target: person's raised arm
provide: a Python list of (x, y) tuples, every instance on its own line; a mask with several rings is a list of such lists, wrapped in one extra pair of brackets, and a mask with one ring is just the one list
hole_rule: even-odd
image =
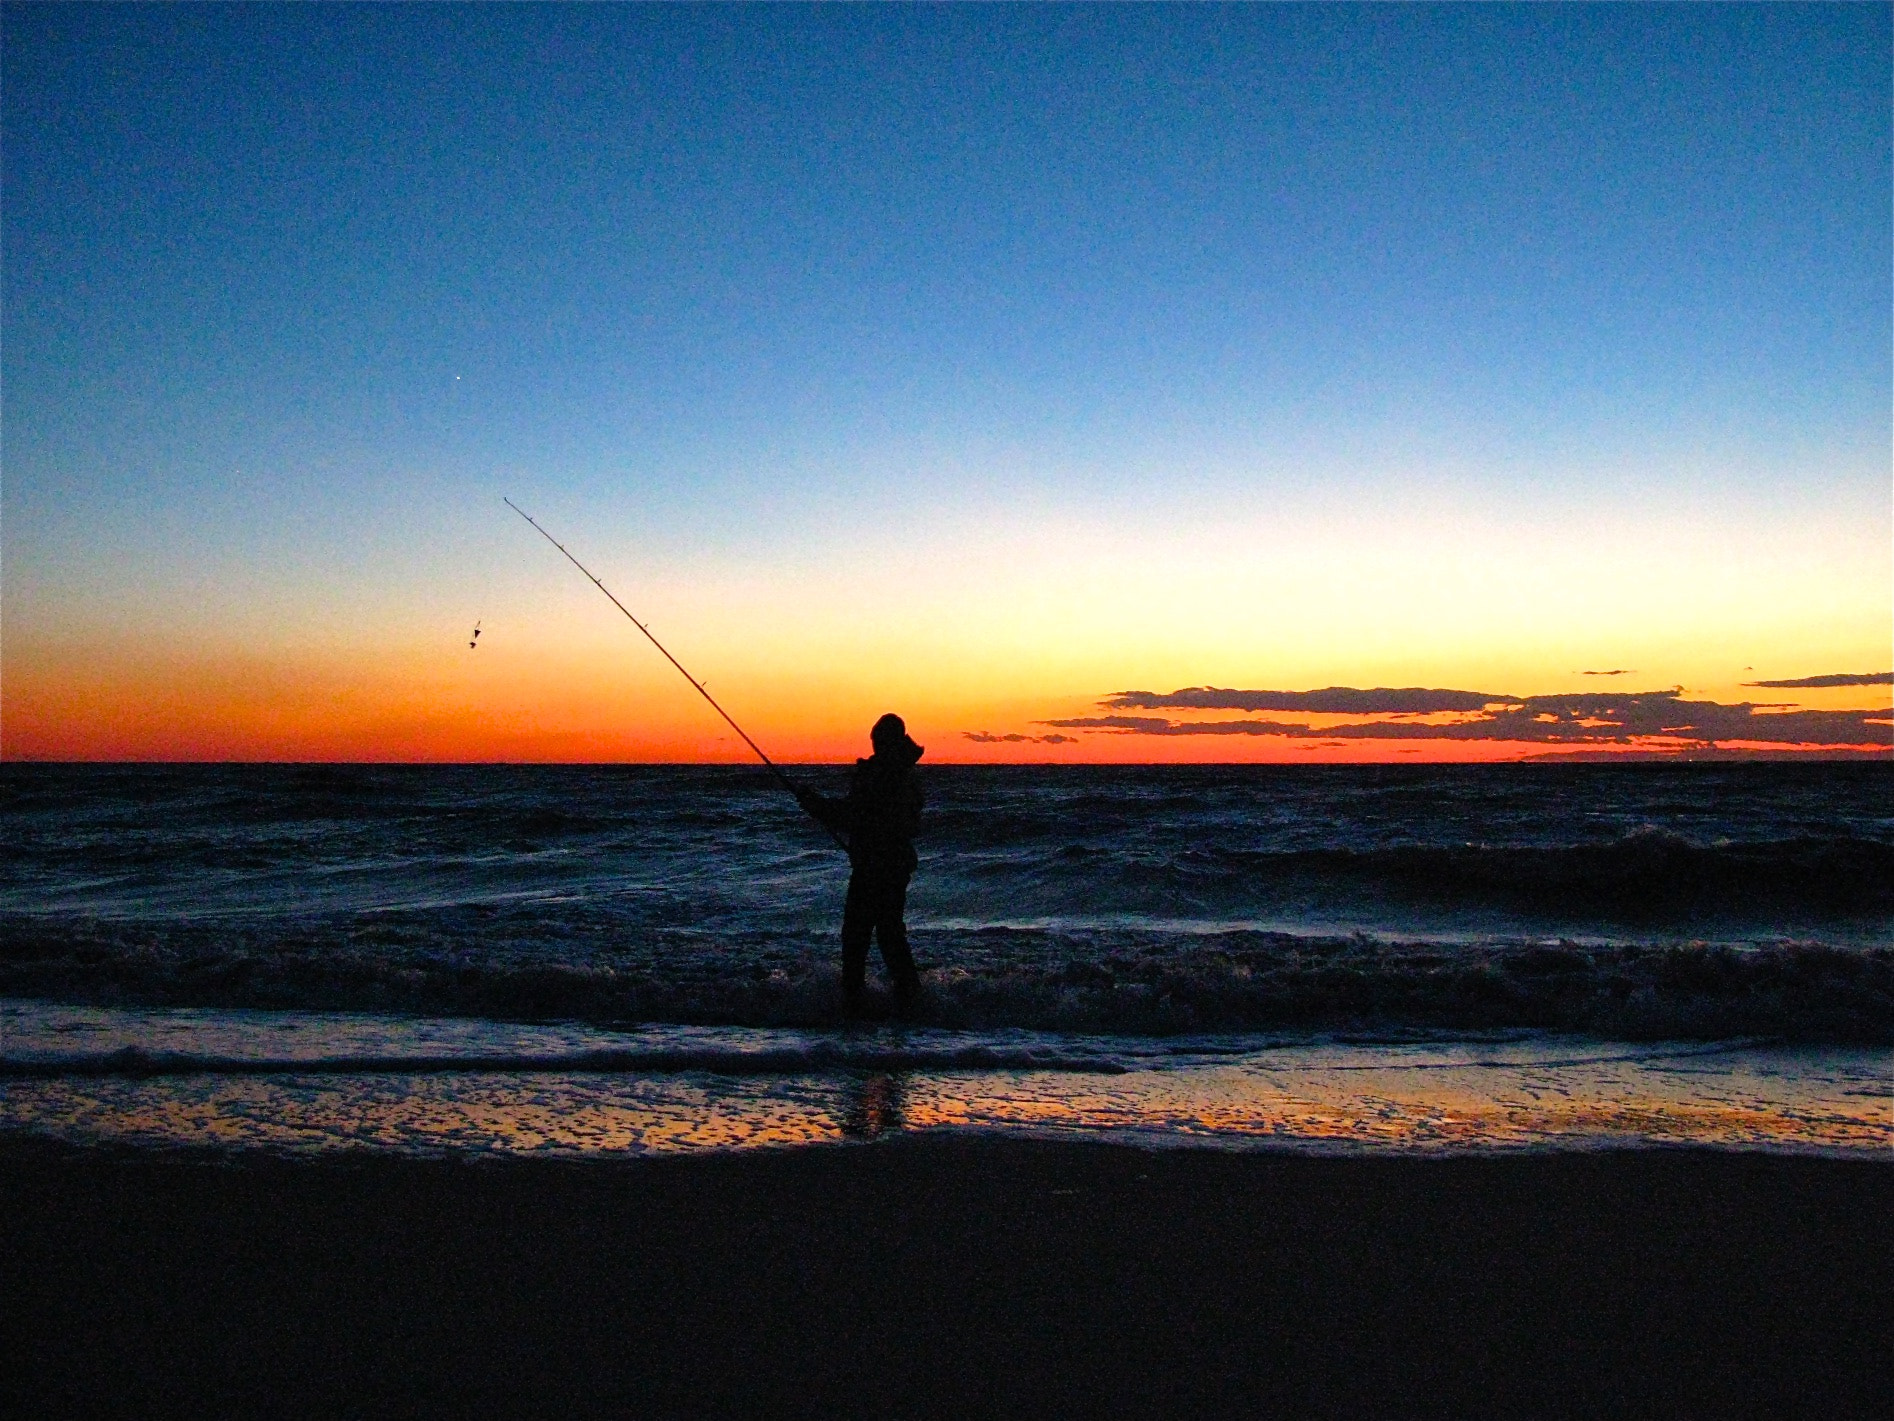
[(832, 830), (845, 831), (849, 828), (849, 802), (829, 797), (799, 785), (795, 790), (796, 799), (801, 808), (813, 818)]

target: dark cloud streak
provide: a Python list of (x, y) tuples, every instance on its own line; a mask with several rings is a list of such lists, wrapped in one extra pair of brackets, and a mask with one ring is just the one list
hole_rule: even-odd
[(1809, 689), (1877, 685), (1894, 685), (1894, 670), (1876, 673), (1838, 673), (1790, 679), (1766, 680), (1744, 683), (1747, 687), (1781, 689)]
[(1479, 711), (1494, 703), (1517, 703), (1516, 697), (1472, 691), (1411, 687), (1362, 689), (1334, 686), (1314, 691), (1234, 690), (1212, 687), (1185, 688), (1166, 694), (1143, 691), (1119, 691), (1100, 703), (1112, 710), (1155, 710), (1162, 709), (1302, 712), (1306, 714), (1424, 714)]
[(1887, 710), (1847, 711), (1778, 710), (1766, 705), (1683, 700), (1678, 689), (1617, 694), (1601, 691), (1527, 698), (1448, 691), (1354, 691), (1347, 687), (1304, 693), (1220, 691), (1180, 692), (1167, 696), (1138, 692), (1120, 692), (1101, 703), (1108, 708), (1157, 706), (1193, 709), (1288, 709), (1280, 700), (1297, 695), (1323, 706), (1348, 704), (1351, 695), (1385, 713), (1411, 713), (1422, 696), (1465, 699), (1439, 708), (1461, 709), (1467, 699), (1478, 698), (1478, 716), (1449, 724), (1377, 721), (1318, 727), (1303, 723), (1262, 720), (1188, 720), (1119, 714), (1042, 721), (1059, 729), (1166, 737), (1240, 736), (1300, 739), (1434, 741), (1501, 741), (1573, 746), (1628, 745), (1656, 738), (1704, 748), (1728, 741), (1819, 746), (1894, 745), (1894, 725)]

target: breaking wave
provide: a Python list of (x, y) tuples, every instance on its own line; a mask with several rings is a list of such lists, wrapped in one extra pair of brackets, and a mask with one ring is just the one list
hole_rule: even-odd
[(728, 1075), (799, 1074), (839, 1070), (878, 1071), (1021, 1070), (1122, 1074), (1129, 1068), (1111, 1057), (1053, 1048), (1013, 1048), (973, 1043), (949, 1047), (894, 1047), (830, 1039), (768, 1049), (634, 1047), (522, 1053), (367, 1054), (266, 1057), (124, 1047), (106, 1052), (42, 1053), (29, 1058), (0, 1057), (0, 1078), (39, 1078), (81, 1075), (163, 1076), (204, 1074), (243, 1075), (325, 1075), (481, 1073), (663, 1074), (705, 1072)]
[[(1304, 936), (1274, 932), (1069, 931), (1028, 927), (916, 932), (927, 976), (923, 1022), (940, 1027), (1150, 1034), (1280, 1029), (1547, 1028), (1625, 1039), (1764, 1035), (1811, 1041), (1894, 1043), (1894, 949), (1792, 941), (1767, 943), (1523, 941), (1477, 943)], [(836, 1021), (837, 975), (828, 938), (646, 941), (636, 952), (561, 940), (558, 961), (536, 940), (491, 943), (477, 955), (457, 935), (374, 941), (312, 931), (284, 939), (94, 924), (86, 930), (11, 920), (0, 940), (0, 994), (105, 1003), (403, 1012), (516, 1020), (813, 1027)]]

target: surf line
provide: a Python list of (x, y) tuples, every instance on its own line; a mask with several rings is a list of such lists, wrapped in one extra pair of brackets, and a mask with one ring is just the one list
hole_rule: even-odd
[(101, 1055), (61, 1055), (0, 1061), (0, 1080), (118, 1077), (136, 1079), (206, 1075), (279, 1076), (497, 1074), (671, 1075), (700, 1072), (729, 1076), (801, 1075), (840, 1070), (875, 1071), (1023, 1071), (1105, 1075), (1129, 1074), (1127, 1066), (1107, 1058), (979, 1047), (834, 1049), (820, 1047), (749, 1051), (674, 1049), (605, 1049), (560, 1053), (392, 1055), (341, 1055), (309, 1058), (225, 1056), (124, 1048)]
[[(503, 496), (503, 502), (526, 521), (587, 577), (693, 687), (756, 755), (788, 792), (800, 799), (797, 786), (710, 694), (703, 683), (695, 678), (658, 640), (646, 625), (637, 619), (613, 593), (560, 542), (522, 509)], [(848, 845), (839, 833), (825, 825), (832, 839), (846, 852)]]

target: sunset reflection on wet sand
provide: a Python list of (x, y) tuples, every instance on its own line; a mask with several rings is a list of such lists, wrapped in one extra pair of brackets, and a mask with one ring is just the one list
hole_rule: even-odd
[(1541, 1041), (1475, 1048), (1306, 1046), (1252, 1052), (1235, 1061), (1100, 1074), (1035, 1070), (849, 1071), (767, 1074), (466, 1071), (422, 1074), (190, 1075), (149, 1078), (74, 1075), (10, 1081), (0, 1088), (0, 1127), (82, 1141), (258, 1148), (297, 1153), (352, 1148), (408, 1153), (533, 1154), (670, 1154), (873, 1139), (903, 1132), (967, 1131), (1094, 1136), (1146, 1143), (1342, 1151), (1475, 1151), (1639, 1145), (1686, 1145), (1845, 1153), (1884, 1151), (1894, 1142), (1894, 1059), (1879, 1050), (1685, 1046), (1644, 1050)]

